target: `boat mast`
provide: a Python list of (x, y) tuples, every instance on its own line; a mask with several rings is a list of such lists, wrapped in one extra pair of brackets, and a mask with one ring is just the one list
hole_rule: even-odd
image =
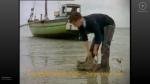
[(47, 0), (45, 0), (45, 20), (50, 20), (48, 18), (47, 7)]

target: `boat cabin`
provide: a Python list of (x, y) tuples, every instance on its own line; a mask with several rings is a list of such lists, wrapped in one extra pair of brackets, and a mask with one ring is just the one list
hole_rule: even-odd
[(81, 6), (78, 4), (63, 4), (61, 7), (60, 11), (58, 11), (54, 12), (55, 19), (59, 19), (68, 18), (72, 11), (73, 12), (81, 12)]

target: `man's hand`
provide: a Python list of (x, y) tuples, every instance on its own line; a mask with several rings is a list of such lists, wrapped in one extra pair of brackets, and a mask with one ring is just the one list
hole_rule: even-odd
[(97, 56), (98, 56), (98, 50), (95, 49), (93, 52), (94, 55)]
[(85, 47), (87, 51), (87, 60), (90, 60), (92, 57), (92, 55), (89, 49), (88, 41), (84, 41), (83, 44)]
[(92, 57), (92, 53), (89, 51), (87, 54), (87, 60), (90, 61)]
[(96, 56), (98, 56), (98, 52), (100, 44), (95, 44), (93, 54)]

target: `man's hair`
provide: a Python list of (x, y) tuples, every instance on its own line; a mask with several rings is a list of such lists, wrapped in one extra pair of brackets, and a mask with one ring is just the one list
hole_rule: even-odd
[(70, 23), (74, 22), (75, 20), (75, 22), (83, 17), (82, 16), (79, 12), (72, 12), (69, 18)]

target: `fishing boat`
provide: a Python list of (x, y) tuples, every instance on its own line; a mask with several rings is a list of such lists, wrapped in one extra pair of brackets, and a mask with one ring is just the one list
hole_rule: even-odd
[[(34, 21), (33, 18), (32, 19), (33, 15), (34, 8), (31, 9), (31, 14), (29, 19), (28, 20), (28, 24), (30, 28), (30, 30), (33, 35), (33, 36), (40, 37), (56, 38), (61, 39), (67, 39), (74, 38), (79, 39), (79, 33), (77, 28), (71, 24), (69, 23), (68, 18), (71, 13), (77, 11), (77, 12), (81, 12), (81, 6), (78, 4), (65, 4), (61, 5), (61, 7), (59, 11), (55, 11), (54, 13), (55, 19), (50, 20), (48, 17), (47, 4), (47, 0), (45, 0), (45, 12), (44, 19), (42, 19), (42, 13), (41, 16), (40, 20), (35, 18), (37, 17), (35, 15), (34, 17)], [(69, 10), (70, 9), (72, 10)]]

